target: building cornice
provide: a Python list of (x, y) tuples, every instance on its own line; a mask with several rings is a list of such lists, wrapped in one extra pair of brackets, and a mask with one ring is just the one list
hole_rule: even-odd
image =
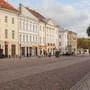
[(20, 18), (30, 19), (30, 20), (34, 21), (39, 22), (39, 20), (34, 19), (30, 17), (20, 14), (19, 17)]
[(1, 10), (8, 12), (15, 13), (13, 14), (18, 14), (19, 15), (21, 13), (11, 10), (0, 7), (0, 11)]

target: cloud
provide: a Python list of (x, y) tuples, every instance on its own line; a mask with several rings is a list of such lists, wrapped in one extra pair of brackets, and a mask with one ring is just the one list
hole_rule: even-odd
[(70, 4), (72, 3), (64, 4), (60, 3), (60, 1), (58, 0), (58, 3), (57, 0), (36, 0), (38, 1), (34, 0), (15, 0), (16, 3), (12, 3), (14, 2), (13, 0), (9, 0), (10, 3), (18, 8), (17, 4), (18, 6), (17, 2), (21, 3), (25, 6), (29, 6), (40, 13), (47, 18), (52, 18), (55, 22), (55, 23), (61, 27), (62, 27), (75, 32), (78, 33), (78, 37), (87, 37), (86, 30), (88, 26), (90, 23), (90, 0), (78, 0), (78, 1), (76, 0), (74, 3)]
[[(53, 19), (57, 25), (61, 26), (62, 27), (67, 28), (67, 29), (75, 32), (78, 33), (78, 37), (83, 37), (81, 36), (86, 37), (87, 37), (86, 30), (89, 24), (90, 19), (89, 18), (88, 13), (90, 16), (90, 13), (87, 9), (87, 14), (85, 10), (83, 11), (78, 10), (69, 5), (64, 5), (60, 3), (58, 3), (53, 0), (49, 3), (48, 0), (42, 0), (42, 2), (38, 5), (37, 6), (37, 10), (43, 15), (47, 18), (53, 18)], [(80, 6), (82, 3), (83, 7), (86, 2), (86, 1), (83, 0), (84, 1), (80, 4), (79, 2)]]

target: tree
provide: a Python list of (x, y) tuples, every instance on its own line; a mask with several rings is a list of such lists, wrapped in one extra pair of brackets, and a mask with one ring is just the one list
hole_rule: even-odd
[(89, 38), (90, 35), (90, 25), (87, 29), (87, 34)]

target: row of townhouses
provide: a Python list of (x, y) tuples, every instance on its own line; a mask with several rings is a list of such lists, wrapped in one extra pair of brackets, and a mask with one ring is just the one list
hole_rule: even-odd
[(69, 53), (73, 53), (71, 52), (77, 53), (77, 33), (76, 33), (72, 31), (70, 31), (66, 29), (60, 27), (59, 32), (59, 49), (61, 52), (61, 54), (68, 52)]
[[(74, 53), (76, 50), (76, 48), (77, 44), (75, 47), (76, 42), (75, 41), (73, 45), (70, 43), (73, 43), (67, 40), (72, 37), (71, 33), (69, 37), (69, 35), (70, 31), (66, 31), (65, 32), (61, 30), (61, 28), (55, 24), (55, 22), (50, 18), (48, 19), (43, 16), (39, 13), (34, 10), (33, 10), (28, 7), (26, 7), (21, 4), (20, 3), (19, 8), (18, 10), (5, 1), (4, 0), (0, 0), (0, 49), (2, 49), (2, 53), (4, 53), (7, 58), (10, 54), (12, 57), (16, 55), (26, 56), (28, 54), (26, 53), (33, 55), (40, 55), (44, 53), (44, 52), (51, 53), (51, 55), (54, 55), (56, 50), (60, 50), (62, 52), (66, 52), (66, 49), (68, 49), (71, 53), (73, 49)], [(76, 39), (76, 37), (72, 39)], [(76, 33), (73, 34), (77, 35)], [(67, 34), (66, 32), (67, 32), (69, 33)], [(73, 48), (72, 50), (70, 49)], [(66, 38), (68, 39), (65, 39)]]

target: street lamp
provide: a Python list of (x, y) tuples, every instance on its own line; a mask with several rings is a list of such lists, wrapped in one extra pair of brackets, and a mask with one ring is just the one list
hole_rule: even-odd
[(21, 44), (19, 44), (20, 46), (20, 60), (21, 58)]

